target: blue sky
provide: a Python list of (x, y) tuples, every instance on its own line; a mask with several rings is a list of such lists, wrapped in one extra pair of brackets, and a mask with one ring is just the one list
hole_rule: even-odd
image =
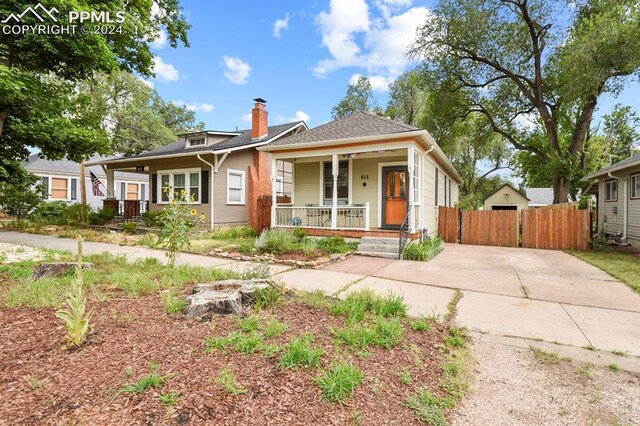
[[(212, 1), (182, 0), (185, 14), (192, 27), (188, 34), (191, 46), (174, 49), (158, 40), (153, 49), (156, 56), (156, 77), (150, 80), (163, 98), (184, 103), (195, 110), (199, 120), (203, 121), (208, 129), (249, 128), (248, 115), (252, 106), (252, 99), (258, 97), (266, 98), (270, 124), (305, 118), (309, 127), (315, 127), (331, 119), (330, 110), (344, 94), (349, 82), (357, 73), (371, 77), (381, 106), (385, 106), (388, 95), (385, 88), (400, 72), (414, 66), (401, 54), (411, 41), (416, 26), (423, 21), (432, 2), (415, 0), (330, 0), (307, 1), (293, 0), (265, 1)], [(640, 111), (640, 84), (634, 82), (616, 99), (606, 97), (601, 100), (597, 117), (608, 112), (617, 101)]]

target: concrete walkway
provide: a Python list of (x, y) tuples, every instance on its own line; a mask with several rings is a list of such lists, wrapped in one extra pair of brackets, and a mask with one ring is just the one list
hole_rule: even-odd
[[(446, 249), (431, 262), (392, 261), (355, 257), (319, 270), (295, 269), (279, 265), (271, 265), (271, 272), (289, 287), (304, 290), (320, 289), (331, 295), (343, 296), (358, 289), (369, 288), (381, 293), (392, 291), (405, 297), (411, 315), (445, 314), (449, 302), (457, 290), (461, 290), (463, 296), (458, 305), (457, 321), (470, 329), (493, 335), (514, 337), (580, 347), (591, 347), (610, 352), (621, 352), (640, 358), (640, 296), (602, 271), (566, 253), (555, 251), (455, 245), (446, 245)], [(0, 232), (0, 241), (29, 246), (61, 250), (75, 251), (75, 240), (13, 232)], [(107, 252), (126, 255), (128, 259), (155, 258), (165, 262), (164, 251), (139, 247), (129, 247), (103, 243), (84, 242), (85, 253)], [(177, 263), (237, 270), (243, 269), (247, 263), (201, 255), (182, 254)]]

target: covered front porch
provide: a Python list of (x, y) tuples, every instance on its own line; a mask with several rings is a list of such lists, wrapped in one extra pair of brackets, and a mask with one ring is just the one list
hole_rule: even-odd
[(372, 236), (387, 237), (397, 237), (401, 231), (418, 236), (421, 230), (420, 215), (421, 167), (422, 159), (412, 142), (403, 143), (363, 144), (358, 146), (294, 151), (286, 153), (274, 151), (272, 158), (272, 170), (276, 170), (275, 165), (278, 160), (291, 163), (293, 172), (291, 202), (278, 204), (278, 176), (272, 176), (273, 184), (271, 226), (285, 228), (302, 227), (311, 235), (327, 236), (334, 235), (354, 237)]

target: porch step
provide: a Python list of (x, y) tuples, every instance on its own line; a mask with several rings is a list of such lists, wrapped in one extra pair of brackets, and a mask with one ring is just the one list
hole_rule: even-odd
[(398, 239), (394, 238), (370, 237), (363, 237), (360, 241), (356, 254), (367, 256), (389, 258), (398, 258)]
[(384, 252), (373, 252), (357, 251), (356, 254), (359, 255), (364, 256), (375, 257), (393, 259), (398, 259), (398, 254), (396, 253)]

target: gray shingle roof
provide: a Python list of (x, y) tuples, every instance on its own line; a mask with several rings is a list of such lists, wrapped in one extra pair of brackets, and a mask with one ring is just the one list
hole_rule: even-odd
[(312, 129), (284, 139), (277, 140), (269, 144), (267, 148), (277, 146), (344, 139), (391, 134), (421, 130), (419, 128), (397, 121), (382, 117), (370, 112), (357, 112), (347, 116), (327, 123)]
[(594, 173), (587, 175), (582, 179), (590, 179), (612, 172), (635, 166), (640, 165), (640, 154), (638, 154), (630, 157), (614, 164), (608, 167), (602, 169)]
[(553, 188), (525, 188), (526, 197), (530, 200), (530, 205), (548, 205), (553, 204), (554, 195), (553, 192)]
[[(232, 133), (240, 133), (240, 135), (231, 137), (215, 144), (211, 145), (195, 147), (191, 148), (186, 146), (186, 140), (180, 140), (158, 148), (136, 155), (122, 157), (118, 158), (123, 160), (128, 159), (134, 159), (161, 156), (170, 156), (178, 154), (191, 153), (197, 153), (219, 151), (247, 146), (257, 142), (251, 138), (251, 129), (245, 129)], [(268, 136), (261, 140), (265, 141), (271, 139), (301, 123), (299, 120), (298, 122), (287, 123), (268, 127)]]
[[(79, 175), (80, 171), (80, 164), (66, 159), (58, 160), (50, 160), (40, 157), (39, 154), (33, 154), (28, 157), (26, 161), (22, 162), (23, 167), (28, 171), (35, 174), (50, 174)], [(138, 173), (115, 171), (115, 180), (128, 180), (147, 181), (148, 177), (147, 173)], [(107, 178), (101, 166), (86, 166), (86, 177), (91, 172), (99, 178)], [(90, 158), (87, 162), (97, 162), (109, 158), (96, 155)]]

